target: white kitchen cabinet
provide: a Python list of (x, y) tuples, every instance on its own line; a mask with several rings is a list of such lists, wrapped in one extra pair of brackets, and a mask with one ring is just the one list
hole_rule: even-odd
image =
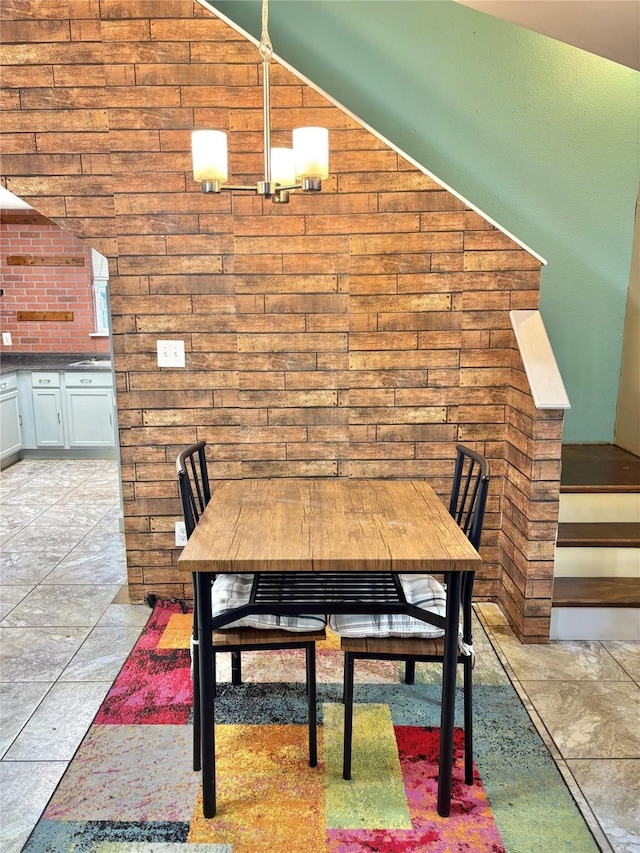
[(0, 462), (18, 454), (22, 447), (21, 426), (18, 404), (18, 387), (17, 374), (8, 374), (0, 378)]
[[(89, 456), (113, 456), (116, 444), (116, 416), (112, 374), (110, 370), (18, 370), (13, 381), (13, 405), (19, 413), (21, 448), (23, 455), (37, 455), (42, 450), (48, 456), (82, 455), (85, 450)], [(5, 430), (9, 441), (10, 430), (4, 425), (12, 422), (3, 409), (2, 459), (5, 451)], [(6, 382), (6, 376), (2, 376), (1, 382)]]
[(65, 447), (65, 442), (63, 419), (62, 399), (60, 387), (60, 376), (58, 372), (45, 371), (31, 373), (32, 381), (32, 397), (34, 420), (35, 444), (39, 448)]
[(111, 375), (105, 372), (69, 372), (65, 372), (65, 392), (67, 439), (69, 448), (86, 447), (111, 447), (115, 445), (114, 430), (114, 402)]

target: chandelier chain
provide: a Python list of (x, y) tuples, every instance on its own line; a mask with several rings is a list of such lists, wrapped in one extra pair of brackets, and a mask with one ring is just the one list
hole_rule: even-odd
[(263, 0), (262, 5), (261, 38), (260, 37), (259, 53), (263, 59), (270, 59), (273, 53), (273, 48), (268, 31), (268, 0)]

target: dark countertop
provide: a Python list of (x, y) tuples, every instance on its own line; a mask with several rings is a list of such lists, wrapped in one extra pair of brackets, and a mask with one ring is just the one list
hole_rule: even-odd
[[(111, 371), (111, 363), (109, 353), (99, 355), (93, 353), (7, 353), (3, 352), (0, 358), (0, 375), (20, 370), (28, 371), (39, 370), (50, 370), (54, 371), (73, 370), (85, 371), (92, 370)], [(77, 362), (94, 360), (98, 358), (98, 361), (84, 365), (76, 366)]]

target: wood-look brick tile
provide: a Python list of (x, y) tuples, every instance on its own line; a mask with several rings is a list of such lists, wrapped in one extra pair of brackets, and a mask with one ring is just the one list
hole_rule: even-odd
[[(214, 275), (222, 271), (222, 262), (220, 257), (215, 255), (205, 256), (190, 255), (186, 256), (172, 256), (171, 263), (175, 273), (184, 275), (206, 273)], [(150, 274), (167, 272), (167, 256), (150, 257), (141, 255), (142, 256), (130, 256), (118, 259), (118, 269), (121, 275), (136, 275), (144, 273)]]
[(397, 351), (371, 352), (364, 351), (349, 353), (349, 366), (351, 370), (425, 369), (435, 367), (450, 367), (458, 365), (458, 355), (457, 351), (441, 350), (401, 350)]
[[(214, 16), (209, 16), (205, 18), (179, 21), (155, 19), (151, 19), (151, 31), (154, 40), (165, 41), (183, 41), (200, 43), (205, 42), (223, 42), (218, 46), (224, 48), (224, 42), (233, 42), (239, 40), (238, 34), (222, 21)], [(186, 5), (193, 11), (194, 4), (190, 3)], [(182, 9), (186, 7), (183, 2)]]
[(363, 255), (353, 256), (350, 260), (350, 268), (353, 275), (379, 275), (405, 273), (421, 273), (428, 272), (431, 268), (431, 261), (432, 255), (423, 253), (409, 254), (403, 254), (393, 255)]
[[(328, 293), (300, 293), (301, 286), (293, 283), (293, 287), (297, 288), (297, 292), (277, 293), (264, 295), (264, 311), (269, 314), (287, 313), (302, 314), (345, 314), (348, 309), (348, 296), (342, 294)], [(335, 290), (336, 279), (333, 277), (315, 278), (313, 283), (318, 290), (331, 291)]]
[(536, 258), (522, 250), (518, 252), (510, 251), (487, 251), (483, 252), (465, 251), (464, 260), (464, 269), (470, 271), (505, 270), (524, 270), (539, 269), (540, 263)]
[(457, 252), (449, 253), (445, 252), (443, 253), (432, 253), (431, 258), (431, 263), (430, 267), (432, 272), (454, 272), (463, 270), (464, 262), (464, 257), (462, 253)]
[(350, 452), (348, 442), (318, 442), (307, 441), (288, 445), (286, 451), (288, 461), (305, 460), (335, 460), (349, 458)]
[(414, 332), (383, 332), (363, 333), (351, 332), (349, 339), (349, 345), (350, 351), (355, 352), (361, 350), (373, 350), (377, 351), (390, 350), (404, 350), (415, 349), (417, 346), (417, 334)]
[(309, 334), (268, 334), (252, 336), (248, 335), (238, 335), (238, 352), (276, 352), (280, 351), (293, 352), (304, 352), (308, 351), (319, 352), (335, 350), (347, 350), (347, 338), (346, 334), (328, 333), (313, 333)]
[[(425, 231), (453, 231), (462, 232), (465, 228), (465, 213), (463, 210), (453, 211), (446, 210), (446, 211), (427, 212), (420, 215), (420, 230)], [(467, 245), (467, 235), (465, 234), (464, 248), (469, 248)], [(508, 245), (512, 245), (510, 240)]]
[(103, 18), (101, 22), (101, 34), (103, 42), (107, 43), (112, 42), (142, 42), (150, 40), (150, 24), (149, 20), (142, 19), (138, 20), (108, 20)]
[(273, 333), (286, 332), (304, 332), (306, 327), (304, 315), (300, 314), (241, 314), (237, 315), (237, 329), (239, 333), (264, 333), (269, 332)]
[(450, 295), (446, 293), (423, 294), (403, 293), (402, 295), (386, 296), (352, 296), (349, 301), (349, 311), (356, 313), (372, 313), (376, 310), (385, 313), (396, 312), (400, 313), (415, 312), (448, 311), (451, 304)]
[(399, 406), (388, 407), (371, 407), (353, 408), (350, 413), (350, 424), (400, 424), (423, 423), (442, 423), (446, 421), (447, 412), (444, 406), (421, 407)]
[(268, 423), (272, 426), (281, 425), (290, 426), (295, 425), (299, 426), (306, 425), (310, 426), (329, 425), (343, 425), (348, 423), (348, 411), (339, 407), (315, 408), (310, 407), (295, 409), (288, 408), (280, 409), (276, 408), (268, 410)]
[[(280, 260), (280, 271), (287, 275), (291, 273), (302, 275), (320, 273), (330, 273), (337, 274), (349, 271), (349, 258), (348, 253), (340, 251), (334, 254), (297, 254), (278, 256)], [(244, 271), (240, 268), (239, 272)]]
[(420, 221), (418, 215), (413, 213), (393, 214), (372, 213), (368, 214), (359, 213), (352, 215), (337, 215), (329, 216), (317, 215), (308, 217), (307, 228), (307, 234), (347, 234), (359, 230), (368, 233), (397, 233), (406, 234), (412, 232), (417, 232), (420, 228)]
[(475, 231), (466, 229), (464, 239), (464, 247), (465, 251), (480, 250), (513, 250), (513, 241), (505, 234), (496, 230), (483, 230)]
[(349, 332), (349, 317), (345, 315), (332, 314), (320, 315), (311, 314), (306, 316), (306, 331), (310, 333), (317, 332)]
[(455, 232), (423, 232), (404, 235), (399, 247), (397, 237), (392, 235), (353, 235), (349, 237), (349, 251), (351, 255), (396, 254), (399, 248), (408, 253), (440, 251), (456, 251), (462, 249), (462, 234)]
[(204, 352), (209, 353), (213, 351), (218, 352), (228, 352), (236, 355), (238, 348), (238, 335), (234, 332), (227, 334), (209, 332), (200, 334), (193, 332), (191, 335), (191, 346), (193, 351), (196, 356), (194, 359), (188, 359), (188, 366), (198, 366), (199, 353)]

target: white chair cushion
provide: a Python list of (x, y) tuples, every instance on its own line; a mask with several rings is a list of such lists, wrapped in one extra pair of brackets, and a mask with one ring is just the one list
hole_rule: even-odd
[[(332, 614), (329, 618), (329, 626), (337, 634), (344, 637), (360, 638), (365, 637), (407, 637), (436, 638), (444, 635), (444, 630), (435, 626), (405, 614)], [(429, 575), (400, 574), (399, 576), (407, 601), (423, 609), (444, 617), (446, 610), (446, 593), (444, 588), (436, 579)]]
[[(242, 606), (248, 604), (254, 576), (253, 574), (221, 574), (216, 577), (212, 587), (212, 615), (215, 617)], [(326, 618), (322, 614), (290, 616), (262, 615), (252, 614), (224, 626), (221, 630), (242, 627), (249, 627), (257, 629), (278, 629), (293, 632), (305, 632), (321, 630), (326, 626)]]

